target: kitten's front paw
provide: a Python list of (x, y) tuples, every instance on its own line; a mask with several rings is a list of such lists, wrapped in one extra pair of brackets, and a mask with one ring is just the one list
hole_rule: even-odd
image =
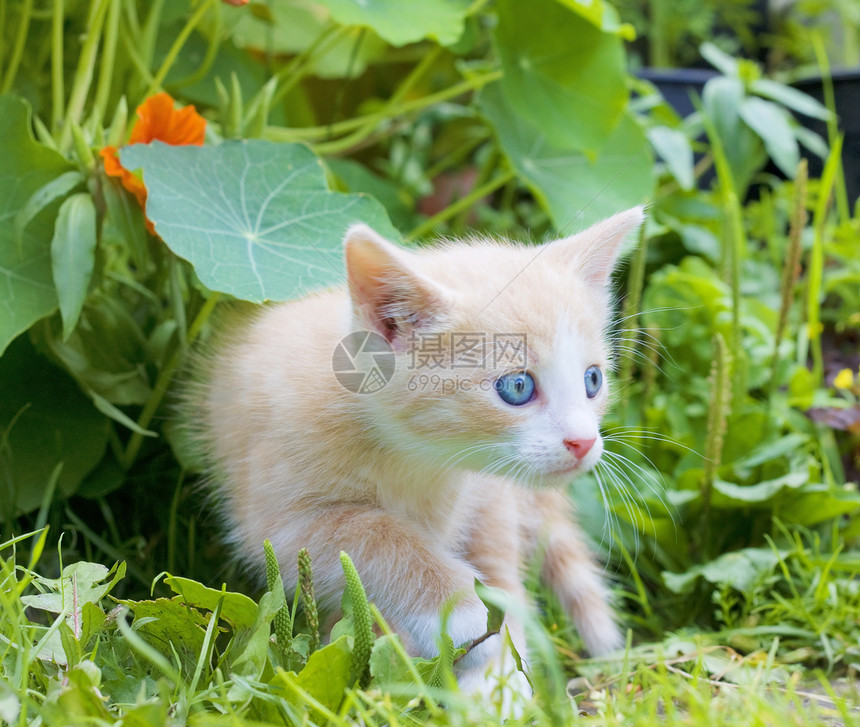
[(501, 718), (517, 718), (521, 717), (527, 704), (531, 701), (533, 694), (532, 688), (524, 673), (519, 670), (510, 652), (506, 651), (502, 658), (481, 667), (474, 667), (457, 675), (460, 690), (476, 698), (487, 709), (498, 714)]

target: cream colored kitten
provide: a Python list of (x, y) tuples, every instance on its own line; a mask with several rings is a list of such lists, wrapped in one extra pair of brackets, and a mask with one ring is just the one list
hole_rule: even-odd
[[(577, 235), (538, 247), (483, 241), (408, 250), (393, 245), (362, 224), (349, 229), (345, 241), (348, 286), (261, 309), (254, 319), (227, 335), (200, 372), (204, 382), (191, 396), (188, 414), (204, 447), (229, 526), (229, 538), (244, 561), (260, 562), (262, 540), (269, 537), (280, 559), (288, 594), (294, 590), (296, 552), (306, 546), (313, 560), (317, 596), (322, 606), (337, 610), (344, 584), (338, 554), (343, 549), (353, 558), (369, 596), (415, 656), (435, 655), (442, 607), (451, 597), (458, 599), (448, 626), (455, 645), (463, 644), (485, 633), (487, 613), (474, 591), (475, 578), (527, 601), (521, 578), (524, 563), (540, 551), (543, 577), (572, 617), (590, 653), (605, 653), (621, 643), (599, 572), (575, 524), (565, 495), (571, 478), (595, 465), (603, 450), (598, 424), (607, 405), (610, 358), (605, 333), (611, 306), (608, 281), (622, 244), (643, 221), (643, 209), (634, 207)], [(461, 682), (480, 690), (488, 667), (498, 661), (502, 640), (497, 635), (470, 652), (458, 665)], [(524, 653), (522, 626), (506, 620), (515, 644)], [(380, 365), (375, 379), (361, 379), (374, 364)], [(355, 331), (376, 332), (369, 340), (364, 333), (338, 344)], [(353, 360), (358, 376), (343, 375)]]

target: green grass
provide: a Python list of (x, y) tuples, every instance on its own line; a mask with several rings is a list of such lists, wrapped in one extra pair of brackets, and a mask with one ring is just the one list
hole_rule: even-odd
[[(507, 724), (688, 725), (860, 725), (860, 695), (854, 675), (860, 659), (860, 594), (855, 581), (840, 574), (842, 565), (835, 555), (826, 564), (798, 538), (794, 550), (781, 556), (781, 577), (758, 583), (739, 609), (736, 594), (714, 591), (715, 607), (732, 620), (718, 631), (683, 630), (654, 643), (638, 643), (603, 661), (579, 659), (563, 626), (547, 621), (531, 629), (533, 700), (510, 692), (502, 677), (492, 702), (481, 702), (457, 691), (448, 656), (429, 661), (410, 659), (374, 608), (370, 606), (381, 632), (370, 653), (354, 647), (356, 609), (366, 598), (353, 584), (344, 619), (335, 629), (331, 644), (309, 650), (310, 635), (295, 631), (288, 640), (272, 633), (277, 614), (284, 606), (283, 594), (266, 592), (259, 600), (166, 575), (172, 597), (152, 600), (116, 599), (111, 596), (126, 571), (82, 563), (66, 566), (62, 579), (47, 579), (37, 572), (47, 533), (43, 531), (2, 545), (0, 717), (10, 724), (319, 724), (352, 725), (414, 724), (469, 725), (496, 723), (507, 717)], [(32, 553), (26, 565), (16, 561), (27, 545)]]

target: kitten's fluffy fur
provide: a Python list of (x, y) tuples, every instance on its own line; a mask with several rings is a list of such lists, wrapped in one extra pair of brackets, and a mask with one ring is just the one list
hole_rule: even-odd
[[(643, 209), (633, 208), (572, 237), (535, 247), (480, 241), (413, 250), (396, 247), (365, 226), (352, 227), (345, 239), (348, 286), (261, 309), (250, 323), (227, 334), (199, 372), (201, 383), (190, 396), (186, 414), (204, 448), (229, 527), (228, 536), (244, 561), (260, 562), (262, 540), (269, 537), (280, 560), (288, 594), (294, 590), (297, 551), (306, 546), (313, 560), (316, 591), (322, 605), (336, 611), (344, 584), (338, 554), (343, 549), (353, 558), (369, 596), (415, 655), (435, 654), (442, 606), (453, 597), (457, 599), (448, 627), (455, 644), (464, 644), (486, 631), (486, 610), (473, 592), (475, 578), (527, 601), (521, 578), (524, 562), (540, 553), (543, 577), (557, 594), (592, 653), (608, 652), (620, 643), (604, 585), (571, 515), (564, 493), (572, 476), (593, 466), (603, 451), (598, 426), (608, 400), (607, 379), (593, 398), (586, 395), (585, 370), (597, 365), (605, 375), (610, 363), (605, 331), (611, 306), (607, 282), (623, 242), (642, 223)], [(355, 330), (378, 331), (396, 351), (396, 371), (387, 385), (374, 393), (350, 393), (334, 377), (331, 357), (339, 341)], [(492, 345), (494, 334), (526, 334), (527, 368), (536, 382), (536, 398), (520, 407), (503, 402), (492, 383), (513, 369)], [(501, 651), (501, 639), (493, 636), (459, 662), (460, 678), (478, 688)], [(488, 347), (479, 365), (464, 367), (450, 357), (451, 335), (469, 332), (483, 334)], [(450, 349), (432, 370), (412, 368), (415, 340), (432, 340)], [(510, 618), (506, 622), (514, 642), (524, 654), (522, 626)], [(420, 381), (421, 373), (441, 378)]]

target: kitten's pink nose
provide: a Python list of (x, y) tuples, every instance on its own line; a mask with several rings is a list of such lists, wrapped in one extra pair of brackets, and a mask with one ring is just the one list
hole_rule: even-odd
[(589, 439), (568, 439), (564, 440), (564, 444), (568, 450), (572, 453), (579, 459), (584, 458), (592, 448), (596, 441), (596, 437)]

